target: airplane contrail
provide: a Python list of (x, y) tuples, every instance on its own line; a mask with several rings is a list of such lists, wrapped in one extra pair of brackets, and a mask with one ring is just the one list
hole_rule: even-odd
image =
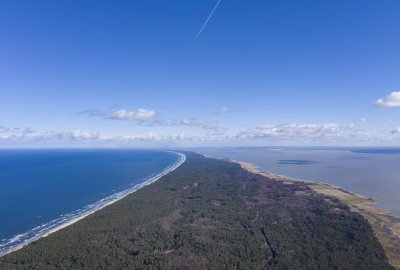
[(193, 42), (193, 43), (195, 42), (202, 31), (211, 17), (213, 13), (221, 1), (221, 0), (218, 1), (218, 2), (211, 13), (207, 20), (201, 29)]

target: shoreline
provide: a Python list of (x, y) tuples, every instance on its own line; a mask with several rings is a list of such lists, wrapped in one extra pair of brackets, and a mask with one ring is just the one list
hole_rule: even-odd
[(378, 204), (378, 199), (368, 197), (348, 191), (344, 189), (327, 183), (296, 179), (280, 175), (264, 172), (257, 169), (260, 167), (251, 163), (243, 162), (227, 159), (222, 159), (232, 162), (240, 164), (242, 168), (254, 173), (259, 174), (274, 180), (283, 181), (287, 184), (292, 184), (302, 182), (313, 191), (309, 192), (299, 192), (298, 195), (313, 196), (310, 194), (322, 194), (336, 197), (343, 203), (349, 206), (352, 212), (358, 213), (368, 220), (374, 231), (376, 236), (383, 247), (390, 262), (396, 269), (400, 269), (400, 218), (393, 215), (396, 214), (395, 213), (382, 208), (377, 208), (370, 206)]
[[(136, 185), (131, 189), (117, 193), (109, 197), (116, 196), (116, 199), (108, 202), (96, 208), (91, 211), (60, 225), (40, 235), (35, 236), (27, 241), (18, 245), (15, 247), (5, 251), (4, 253), (0, 253), (0, 257), (1, 257), (14, 251), (16, 251), (33, 242), (43, 237), (45, 237), (51, 234), (69, 226), (107, 206), (112, 204), (139, 190), (143, 187), (148, 185), (158, 180), (167, 174), (176, 169), (185, 162), (186, 158), (184, 154), (172, 151), (164, 151), (167, 152), (172, 152), (177, 154), (180, 156), (177, 161), (166, 168), (160, 173), (158, 175), (151, 177), (147, 180), (141, 183)], [(101, 202), (105, 198), (93, 204)], [(120, 196), (117, 195), (120, 194)]]
[(292, 178), (282, 175), (274, 174), (258, 170), (259, 166), (251, 163), (238, 161), (225, 158), (224, 159), (202, 155), (209, 158), (222, 160), (239, 164), (244, 169), (250, 172), (262, 175), (271, 179), (282, 181), (286, 184), (302, 183), (312, 190), (311, 192), (298, 192), (297, 195), (311, 196), (319, 194), (333, 196), (340, 200), (343, 203), (349, 206), (351, 211), (360, 214), (366, 219), (372, 227), (375, 234), (385, 251), (391, 265), (400, 270), (400, 218), (393, 215), (395, 213), (382, 208), (377, 208), (370, 206), (378, 204), (378, 199), (364, 196), (327, 183), (307, 180), (301, 180)]

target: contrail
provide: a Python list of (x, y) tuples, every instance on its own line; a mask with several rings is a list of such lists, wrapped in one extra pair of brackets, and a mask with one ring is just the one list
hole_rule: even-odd
[(221, 0), (218, 1), (218, 2), (211, 13), (207, 20), (203, 26), (193, 42), (193, 43), (195, 42), (202, 31), (211, 17), (213, 13), (217, 7), (218, 5), (221, 1)]

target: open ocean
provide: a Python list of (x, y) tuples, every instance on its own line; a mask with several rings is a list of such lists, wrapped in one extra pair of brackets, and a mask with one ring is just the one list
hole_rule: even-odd
[(260, 167), (259, 170), (275, 174), (284, 175), (295, 179), (308, 180), (328, 183), (345, 189), (364, 196), (376, 198), (380, 202), (374, 207), (383, 208), (395, 212), (395, 216), (400, 217), (400, 148), (390, 148), (386, 147), (378, 148), (353, 148), (349, 147), (337, 148), (306, 148), (272, 147), (268, 148), (262, 147), (254, 147), (252, 148), (197, 148), (192, 150), (208, 156), (220, 158), (227, 158), (238, 161), (252, 163)]
[(106, 205), (119, 199), (164, 175), (178, 166), (184, 161), (184, 156), (173, 152), (142, 150), (79, 149), (29, 150), (0, 150), (0, 256), (24, 244), (32, 241), (54, 229), (86, 215)]

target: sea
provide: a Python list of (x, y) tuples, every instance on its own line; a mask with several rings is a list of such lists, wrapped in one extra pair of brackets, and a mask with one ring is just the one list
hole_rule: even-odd
[(0, 256), (5, 254), (39, 238), (44, 235), (79, 219), (123, 197), (156, 180), (182, 164), (185, 159), (184, 155), (168, 151), (142, 150), (103, 149), (11, 149), (9, 150), (0, 150)]
[(228, 158), (233, 160), (251, 163), (259, 167), (259, 170), (292, 178), (303, 180), (308, 180), (328, 183), (345, 189), (361, 195), (378, 199), (378, 204), (373, 207), (382, 208), (394, 212), (394, 216), (400, 217), (400, 148), (378, 147), (274, 147), (244, 147), (240, 148), (194, 148), (192, 150), (201, 154), (218, 158)]

